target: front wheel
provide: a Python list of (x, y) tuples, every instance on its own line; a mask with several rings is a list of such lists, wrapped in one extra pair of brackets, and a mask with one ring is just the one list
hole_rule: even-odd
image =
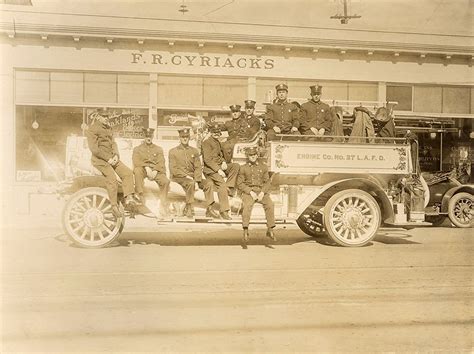
[(83, 247), (90, 248), (97, 248), (104, 247), (110, 244), (118, 238), (123, 229), (125, 220), (123, 216), (118, 218), (113, 215), (112, 211), (112, 207), (105, 189), (97, 187), (91, 187), (82, 189), (72, 195), (67, 202), (63, 211), (62, 221), (64, 230), (74, 243)]
[(462, 228), (466, 228), (473, 227), (474, 205), (473, 197), (470, 193), (462, 192), (452, 196), (449, 202), (448, 207), (448, 214), (449, 218), (453, 224), (457, 227)]
[(381, 214), (379, 206), (373, 197), (366, 192), (355, 189), (350, 189), (338, 192), (331, 197), (326, 204), (324, 210), (324, 224), (330, 238), (339, 245), (355, 247), (365, 245), (371, 241), (375, 236), (381, 222)]

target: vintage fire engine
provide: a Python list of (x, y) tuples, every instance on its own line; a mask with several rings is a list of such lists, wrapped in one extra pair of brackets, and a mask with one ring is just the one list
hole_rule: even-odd
[[(263, 133), (259, 133), (252, 141), (235, 144), (233, 162), (245, 163), (245, 148), (252, 146), (258, 146), (260, 159), (268, 164), (272, 181), (271, 197), (275, 204), (275, 215), (278, 223), (296, 223), (304, 233), (314, 237), (325, 231), (334, 243), (343, 246), (364, 246), (374, 238), (380, 226), (416, 227), (430, 225), (425, 220), (425, 208), (430, 200), (429, 189), (417, 169), (417, 142), (401, 138), (372, 138), (370, 144), (364, 139), (353, 139), (349, 137), (316, 137), (280, 135), (278, 140), (265, 142)], [(119, 237), (124, 228), (126, 217), (134, 217), (136, 212), (124, 210), (124, 216), (117, 218), (113, 216), (102, 176), (95, 174), (90, 162), (90, 154), (85, 137), (68, 137), (66, 162), (68, 175), (75, 178), (67, 190), (68, 198), (64, 208), (62, 219), (65, 231), (75, 243), (83, 247), (94, 248), (107, 246)], [(240, 198), (232, 199), (232, 221), (204, 218), (204, 206), (192, 221), (182, 216), (182, 207), (184, 203), (184, 193), (179, 185), (172, 183), (169, 197), (174, 207), (174, 216), (168, 219), (160, 219), (160, 205), (156, 198), (147, 198), (146, 212), (155, 217), (159, 223), (180, 222), (223, 223), (240, 223)], [(141, 139), (117, 139), (122, 161), (131, 167), (131, 155), (134, 147), (141, 143)], [(256, 203), (252, 218), (253, 223), (264, 223), (263, 209)], [(177, 135), (176, 140), (156, 141), (163, 148), (166, 159), (170, 149), (178, 144)], [(155, 185), (148, 181), (149, 193), (153, 196)], [(468, 226), (472, 226), (472, 211), (468, 210)], [(195, 194), (198, 200), (204, 200), (201, 190)]]

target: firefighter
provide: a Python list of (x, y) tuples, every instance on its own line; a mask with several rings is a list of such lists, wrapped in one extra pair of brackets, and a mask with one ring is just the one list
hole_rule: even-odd
[(118, 207), (117, 195), (118, 189), (118, 182), (116, 178), (116, 174), (122, 179), (122, 187), (126, 206), (133, 206), (137, 204), (133, 196), (134, 191), (133, 174), (132, 170), (120, 161), (118, 149), (113, 137), (113, 132), (109, 120), (109, 115), (105, 109), (98, 110), (96, 118), (87, 131), (87, 136), (88, 146), (92, 154), (91, 159), (92, 165), (102, 173), (106, 180), (105, 184), (112, 207), (112, 212), (115, 217), (120, 217), (121, 213)]
[(267, 131), (267, 140), (273, 140), (276, 138), (276, 134), (300, 134), (298, 130), (300, 125), (298, 108), (287, 99), (288, 93), (288, 86), (285, 84), (280, 84), (276, 86), (277, 99), (273, 103), (267, 106), (267, 110), (265, 116), (265, 123)]
[(168, 194), (169, 190), (170, 182), (166, 175), (165, 159), (164, 158), (163, 149), (157, 145), (153, 143), (154, 129), (150, 128), (143, 128), (144, 139), (143, 143), (134, 148), (132, 157), (134, 168), (133, 172), (135, 179), (135, 191), (143, 203), (144, 183), (144, 179), (147, 178), (152, 181), (156, 182), (160, 189), (159, 195), (161, 206), (160, 211), (163, 216), (167, 216), (169, 212)]
[(263, 163), (258, 162), (258, 152), (256, 147), (251, 147), (246, 150), (247, 163), (240, 168), (237, 184), (239, 189), (242, 193), (242, 215), (243, 237), (244, 242), (249, 241), (249, 231), (248, 231), (253, 205), (257, 202), (262, 204), (264, 209), (267, 222), (267, 229), (266, 236), (276, 242), (276, 238), (273, 229), (275, 227), (274, 206), (273, 202), (270, 197), (269, 192), (271, 185), (271, 181), (269, 177), (268, 167)]
[(241, 116), (241, 105), (230, 105), (231, 117), (232, 119), (225, 122), (221, 129), (228, 132), (228, 137), (226, 141), (222, 145), (223, 152), (226, 163), (231, 163), (233, 153), (233, 149), (236, 143), (243, 134), (243, 126)]
[(214, 190), (212, 181), (202, 178), (202, 167), (199, 150), (193, 147), (189, 146), (190, 132), (190, 128), (183, 128), (178, 131), (179, 135), (180, 144), (169, 151), (169, 163), (170, 177), (172, 181), (177, 183), (182, 186), (186, 194), (184, 214), (191, 219), (194, 215), (194, 192), (200, 188), (204, 191), (206, 206), (206, 217), (219, 218), (219, 216), (212, 208), (214, 201)]
[(312, 99), (306, 102), (301, 105), (301, 114), (302, 112), (300, 131), (305, 135), (317, 135), (315, 136), (329, 135), (333, 120), (329, 105), (321, 102), (322, 86), (318, 85), (310, 86), (310, 92)]
[(230, 208), (228, 196), (234, 194), (236, 181), (239, 169), (239, 164), (233, 163), (227, 163), (224, 158), (223, 151), (219, 139), (221, 132), (219, 125), (215, 124), (210, 127), (211, 136), (202, 142), (201, 148), (204, 165), (203, 171), (205, 176), (211, 180), (217, 190), (220, 207), (220, 216), (226, 220), (230, 220), (231, 218), (229, 214)]
[(245, 100), (245, 111), (241, 118), (243, 122), (243, 133), (242, 138), (246, 140), (250, 140), (255, 137), (256, 134), (260, 131), (261, 127), (261, 123), (259, 118), (254, 115), (255, 107), (256, 102), (252, 100)]

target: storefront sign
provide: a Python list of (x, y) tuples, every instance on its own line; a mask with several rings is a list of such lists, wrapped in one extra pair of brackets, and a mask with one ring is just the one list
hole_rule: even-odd
[[(124, 111), (120, 109), (111, 109), (109, 113), (109, 123), (118, 137), (127, 138), (143, 138), (143, 128), (148, 126), (148, 111), (141, 109), (134, 110), (128, 109)], [(92, 122), (95, 118), (97, 114), (97, 110), (88, 110), (88, 122)]]
[(266, 70), (270, 70), (274, 68), (274, 59), (261, 57), (234, 56), (218, 55), (192, 55), (176, 54), (164, 52), (147, 53), (131, 52), (130, 64), (150, 64), (158, 66), (198, 67), (211, 68), (228, 68)]

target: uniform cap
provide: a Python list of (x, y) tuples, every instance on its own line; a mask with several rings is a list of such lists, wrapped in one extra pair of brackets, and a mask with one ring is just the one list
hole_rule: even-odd
[(145, 137), (153, 137), (154, 133), (154, 130), (156, 129), (150, 128), (143, 128), (142, 131), (143, 132)]
[(215, 123), (216, 124), (212, 124), (209, 129), (211, 133), (220, 133), (221, 131), (221, 129), (219, 125)]
[(318, 94), (319, 96), (322, 92), (322, 86), (318, 85), (312, 85), (314, 86), (310, 86), (311, 94), (312, 95)]
[(245, 108), (254, 108), (256, 103), (256, 101), (250, 100), (246, 100), (244, 101), (245, 103)]
[(283, 84), (279, 84), (275, 86), (277, 92), (281, 90), (284, 90), (288, 92), (288, 87), (287, 85), (282, 83)]
[(245, 152), (247, 156), (254, 155), (258, 154), (257, 147), (253, 146), (252, 147), (248, 147), (245, 151)]
[(178, 130), (178, 133), (180, 137), (189, 137), (190, 135), (190, 129), (188, 128), (183, 128)]
[(229, 107), (232, 113), (233, 112), (240, 112), (241, 108), (241, 106), (239, 105), (233, 105), (229, 106)]

